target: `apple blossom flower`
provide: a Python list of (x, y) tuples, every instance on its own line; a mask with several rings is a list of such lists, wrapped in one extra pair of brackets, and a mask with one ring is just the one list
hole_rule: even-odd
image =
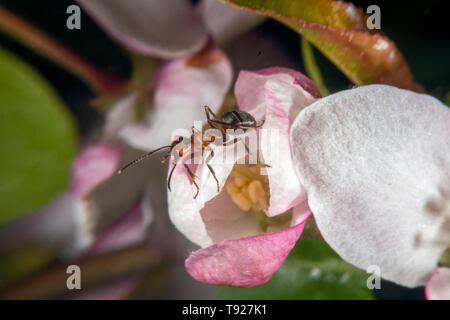
[[(194, 198), (196, 192), (182, 159), (177, 162), (172, 177), (172, 190), (168, 194), (169, 215), (176, 227), (190, 240), (203, 248), (191, 254), (185, 262), (187, 270), (196, 280), (214, 284), (249, 287), (266, 282), (281, 265), (295, 244), (301, 233), (310, 214), (306, 201), (306, 193), (296, 178), (291, 157), (289, 138), (289, 128), (296, 115), (305, 107), (315, 101), (321, 94), (311, 81), (299, 72), (282, 68), (270, 68), (254, 72), (241, 71), (235, 87), (236, 98), (241, 109), (247, 111), (257, 120), (266, 119), (261, 130), (272, 130), (277, 133), (275, 144), (270, 135), (261, 135), (259, 144), (262, 160), (271, 166), (266, 168), (265, 163), (250, 164), (240, 163), (246, 156), (246, 152), (237, 152), (232, 161), (221, 161), (223, 155), (230, 150), (228, 147), (214, 146), (215, 156), (210, 162), (219, 183), (219, 188), (205, 161), (196, 166), (196, 174), (200, 180), (198, 197)], [(291, 90), (295, 92), (295, 100), (288, 94)], [(278, 154), (281, 161), (275, 161)], [(279, 149), (274, 153), (274, 146)]]
[[(242, 71), (235, 88), (236, 97), (240, 108), (251, 113), (257, 120), (265, 118), (264, 128), (278, 128), (281, 132), (280, 153), (286, 156), (270, 164), (267, 176), (259, 174), (260, 168), (217, 162), (213, 166), (221, 188), (217, 193), (214, 179), (204, 163), (195, 168), (200, 188), (198, 199), (193, 199), (194, 189), (189, 176), (181, 163), (177, 163), (173, 176), (173, 190), (168, 194), (169, 214), (176, 227), (189, 239), (203, 248), (191, 254), (186, 261), (186, 268), (193, 277), (207, 283), (246, 287), (264, 283), (279, 268), (299, 236), (310, 210), (314, 216), (321, 234), (343, 259), (362, 269), (372, 265), (379, 266), (384, 278), (406, 286), (423, 285), (431, 276), (441, 255), (448, 246), (448, 218), (443, 214), (429, 213), (429, 201), (436, 198), (445, 202), (450, 186), (449, 166), (450, 110), (433, 97), (384, 85), (373, 85), (342, 91), (320, 100), (309, 81), (300, 80), (289, 70), (273, 68), (257, 72)], [(261, 142), (260, 151), (265, 162), (271, 155)], [(303, 208), (302, 218), (297, 218), (299, 207)], [(291, 236), (288, 242), (283, 238), (284, 234)], [(292, 209), (290, 221), (286, 211)], [(279, 218), (272, 226), (269, 220)], [(215, 157), (221, 153), (220, 149), (215, 152)], [(270, 249), (265, 247), (270, 242)]]

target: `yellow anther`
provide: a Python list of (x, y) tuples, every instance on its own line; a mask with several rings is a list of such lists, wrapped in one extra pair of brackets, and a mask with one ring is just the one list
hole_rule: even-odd
[(260, 175), (260, 166), (258, 165), (254, 166), (236, 165), (232, 171), (230, 179), (227, 181), (226, 188), (232, 199), (243, 211), (248, 211), (252, 209), (259, 211), (267, 209), (269, 193), (267, 189), (268, 184), (267, 177)]
[(253, 202), (250, 196), (249, 191), (248, 185), (246, 185), (242, 187), (241, 190), (240, 190), (243, 195), (253, 203)]
[(231, 196), (231, 197), (233, 201), (241, 210), (246, 211), (250, 210), (252, 206), (252, 202), (241, 193), (238, 193)]
[(234, 178), (234, 180), (235, 184), (239, 187), (242, 187), (248, 184), (249, 183), (249, 179), (246, 178), (246, 177), (239, 175)]
[(267, 208), (267, 203), (266, 196), (262, 183), (258, 180), (253, 180), (248, 186), (248, 188), (250, 199), (255, 206), (259, 209), (263, 209)]
[(252, 202), (253, 203), (258, 203), (260, 198), (265, 196), (265, 193), (261, 182), (257, 180), (253, 180), (248, 186), (249, 195)]
[(235, 179), (231, 180), (226, 183), (226, 187), (227, 191), (231, 196), (240, 192), (240, 188), (235, 184), (234, 180)]

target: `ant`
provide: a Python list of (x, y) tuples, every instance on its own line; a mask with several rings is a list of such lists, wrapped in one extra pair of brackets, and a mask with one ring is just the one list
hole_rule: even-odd
[[(253, 129), (260, 128), (264, 123), (263, 119), (259, 124), (250, 113), (237, 109), (227, 112), (219, 119), (212, 110), (208, 106), (204, 106), (207, 122), (211, 128), (219, 130), (223, 138), (223, 146), (230, 145), (227, 139), (226, 130), (232, 129), (233, 130), (242, 129), (244, 133), (249, 129)], [(192, 146), (196, 140), (201, 139), (201, 152), (203, 153), (208, 146), (215, 141), (215, 136), (211, 136), (209, 140), (205, 140), (203, 132), (196, 131), (193, 126), (189, 144), (184, 144), (184, 137), (179, 137), (169, 145), (164, 146), (157, 148), (127, 164), (121, 169), (117, 171), (119, 175), (126, 169), (150, 156), (156, 152), (166, 148), (169, 149), (163, 157), (163, 163), (172, 155), (172, 151), (177, 147), (175, 156), (181, 158), (186, 154), (190, 153), (192, 158), (194, 155)], [(216, 182), (218, 193), (220, 189), (219, 182), (211, 165), (208, 163), (214, 155), (214, 150), (208, 149), (211, 151), (205, 162)], [(196, 188), (195, 200), (199, 193), (199, 187), (195, 180), (196, 177), (187, 165), (184, 162), (183, 164)], [(171, 192), (171, 178), (178, 161), (175, 161), (168, 177), (168, 188)], [(231, 142), (233, 144), (240, 140), (237, 136)], [(244, 143), (247, 152), (249, 151), (247, 145)]]

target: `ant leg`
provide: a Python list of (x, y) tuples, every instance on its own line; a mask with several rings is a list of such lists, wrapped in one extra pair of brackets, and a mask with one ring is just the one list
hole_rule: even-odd
[(168, 189), (171, 193), (171, 186), (170, 186), (172, 175), (177, 164), (178, 163), (174, 163), (169, 175), (168, 180)]
[(215, 113), (209, 108), (210, 107), (206, 105), (204, 106), (206, 115), (208, 120), (210, 120), (210, 115), (215, 119), (217, 119), (217, 117)]
[(192, 180), (192, 183), (195, 185), (196, 189), (196, 193), (194, 197), (192, 198), (196, 199), (197, 195), (198, 197), (199, 191), (199, 187), (195, 180), (196, 176), (192, 173), (191, 169), (184, 163), (183, 164), (184, 166), (190, 176)]
[(256, 128), (259, 128), (263, 126), (265, 122), (265, 119), (261, 120), (260, 124), (258, 124), (254, 127)]
[(219, 182), (212, 167), (211, 166), (208, 162), (212, 159), (214, 155), (214, 151), (212, 149), (211, 152), (209, 156), (208, 157), (205, 162), (209, 170), (213, 176), (216, 182), (217, 186), (217, 192), (221, 191), (220, 190), (220, 187)]
[(212, 165), (207, 164), (208, 169), (209, 169), (213, 176), (216, 182), (217, 186), (217, 192), (221, 191), (220, 190), (219, 182), (212, 167), (210, 166)]
[[(204, 106), (205, 110), (205, 113), (207, 118), (207, 122), (212, 128), (217, 129), (218, 129), (214, 123), (217, 118), (217, 117), (213, 111), (206, 105)], [(212, 119), (211, 117), (212, 115)]]
[(202, 132), (196, 128), (193, 126), (192, 125), (191, 130), (192, 134), (198, 133)]
[(234, 139), (224, 143), (223, 145), (225, 146), (229, 146), (230, 145), (235, 144), (239, 141), (243, 143), (245, 148), (248, 154), (250, 151), (246, 143), (241, 139), (243, 138), (234, 138)]

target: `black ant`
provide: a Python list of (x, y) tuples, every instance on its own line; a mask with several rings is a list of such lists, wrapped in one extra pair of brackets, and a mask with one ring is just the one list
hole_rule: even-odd
[[(219, 130), (222, 135), (224, 147), (230, 144), (227, 140), (226, 131), (230, 129), (235, 130), (241, 129), (244, 132), (250, 129), (260, 128), (264, 123), (263, 119), (259, 124), (252, 115), (247, 112), (237, 109), (227, 112), (219, 119), (212, 110), (207, 106), (204, 106), (207, 122), (211, 128)], [(118, 170), (118, 174), (122, 173), (126, 169), (150, 156), (154, 153), (163, 149), (168, 148), (168, 152), (163, 157), (162, 162), (165, 162), (171, 155), (174, 148), (177, 147), (175, 155), (175, 158), (179, 159), (186, 153), (190, 152), (192, 157), (194, 156), (192, 147), (196, 139), (201, 139), (201, 150), (202, 154), (209, 144), (215, 142), (215, 136), (211, 136), (209, 140), (202, 139), (204, 138), (203, 132), (195, 132), (195, 128), (192, 126), (192, 134), (190, 137), (190, 143), (183, 145), (184, 141), (183, 137), (178, 138), (168, 145), (157, 148), (127, 164), (122, 169)], [(220, 189), (218, 180), (212, 167), (208, 162), (213, 158), (214, 152), (210, 149), (211, 152), (205, 162), (216, 182), (218, 193)], [(198, 196), (199, 191), (199, 187), (195, 181), (196, 177), (188, 166), (183, 162), (185, 168), (190, 176), (197, 190), (194, 199)], [(168, 178), (168, 189), (171, 191), (170, 183), (173, 172), (177, 164), (175, 160)], [(240, 139), (236, 137), (232, 140), (232, 144), (236, 143)], [(247, 145), (244, 143), (247, 152), (249, 151)]]

